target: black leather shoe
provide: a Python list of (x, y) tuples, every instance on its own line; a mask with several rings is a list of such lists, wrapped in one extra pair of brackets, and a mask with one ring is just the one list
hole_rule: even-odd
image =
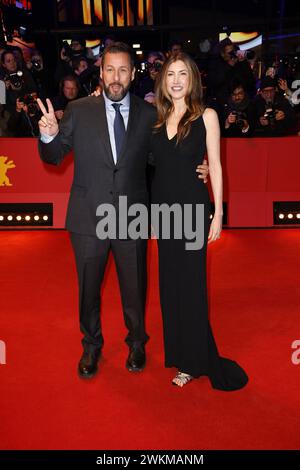
[(95, 376), (98, 370), (98, 362), (100, 358), (101, 354), (101, 351), (96, 352), (92, 353), (90, 352), (84, 351), (78, 365), (78, 372), (80, 377), (83, 378), (91, 378)]
[(140, 347), (138, 348), (131, 348), (126, 362), (126, 367), (129, 371), (134, 372), (140, 372), (144, 369), (146, 361), (145, 351), (144, 347)]

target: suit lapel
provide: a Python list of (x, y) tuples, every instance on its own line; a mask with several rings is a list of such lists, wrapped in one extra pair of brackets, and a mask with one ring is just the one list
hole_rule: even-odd
[(99, 120), (100, 125), (99, 128), (99, 133), (101, 141), (104, 147), (104, 154), (109, 164), (114, 166), (115, 165), (112, 152), (108, 128), (105, 104), (104, 100), (102, 96), (98, 96), (99, 103), (96, 104), (99, 108), (99, 115), (100, 113)]
[(128, 123), (127, 128), (119, 157), (117, 162), (117, 166), (123, 158), (131, 138), (134, 134), (136, 131), (139, 120), (140, 108), (138, 102), (132, 94), (130, 94), (130, 105)]

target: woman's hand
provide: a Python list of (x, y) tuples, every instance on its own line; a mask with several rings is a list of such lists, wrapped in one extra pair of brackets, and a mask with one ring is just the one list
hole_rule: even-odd
[(208, 163), (206, 159), (205, 158), (202, 164), (197, 166), (196, 171), (198, 174), (199, 172), (198, 177), (199, 179), (203, 179), (203, 182), (206, 183), (207, 183), (208, 179), (209, 169)]
[(210, 227), (208, 238), (208, 243), (215, 241), (220, 238), (221, 233), (222, 229), (222, 215), (215, 214), (212, 220)]
[(97, 87), (96, 87), (95, 91), (88, 96), (93, 96), (97, 97), (101, 95), (102, 93), (101, 87), (99, 86)]
[(155, 106), (156, 104), (155, 94), (152, 92), (147, 93), (144, 97), (144, 100), (151, 104)]

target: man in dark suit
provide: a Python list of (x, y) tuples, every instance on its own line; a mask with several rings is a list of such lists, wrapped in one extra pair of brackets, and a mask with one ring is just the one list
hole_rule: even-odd
[(146, 284), (146, 253), (147, 241), (143, 239), (99, 239), (96, 234), (96, 228), (99, 218), (95, 215), (99, 204), (110, 203), (118, 210), (119, 196), (127, 196), (128, 206), (135, 203), (148, 204), (146, 172), (150, 147), (150, 137), (156, 117), (155, 108), (137, 97), (130, 94), (129, 89), (134, 76), (134, 56), (130, 47), (122, 43), (116, 43), (106, 48), (102, 57), (101, 77), (104, 89), (103, 96), (92, 96), (77, 100), (69, 104), (58, 127), (51, 102), (47, 99), (48, 111), (40, 100), (39, 103), (43, 115), (39, 123), (41, 135), (39, 149), (42, 160), (48, 163), (59, 164), (67, 153), (73, 148), (74, 154), (74, 176), (67, 214), (66, 227), (69, 231), (75, 255), (79, 286), (79, 306), (81, 330), (84, 336), (82, 342), (84, 351), (78, 366), (79, 375), (84, 378), (95, 376), (103, 344), (103, 338), (100, 320), (100, 290), (109, 251), (112, 250), (116, 264), (120, 287), (124, 318), (128, 333), (126, 340), (130, 351), (125, 365), (129, 371), (141, 371), (145, 365), (145, 344), (148, 339), (144, 323)]

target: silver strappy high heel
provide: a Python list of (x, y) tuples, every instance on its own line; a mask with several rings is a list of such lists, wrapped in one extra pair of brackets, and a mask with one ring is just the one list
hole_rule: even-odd
[(194, 378), (190, 375), (179, 371), (178, 372), (172, 381), (172, 384), (177, 386), (182, 387), (191, 381)]

